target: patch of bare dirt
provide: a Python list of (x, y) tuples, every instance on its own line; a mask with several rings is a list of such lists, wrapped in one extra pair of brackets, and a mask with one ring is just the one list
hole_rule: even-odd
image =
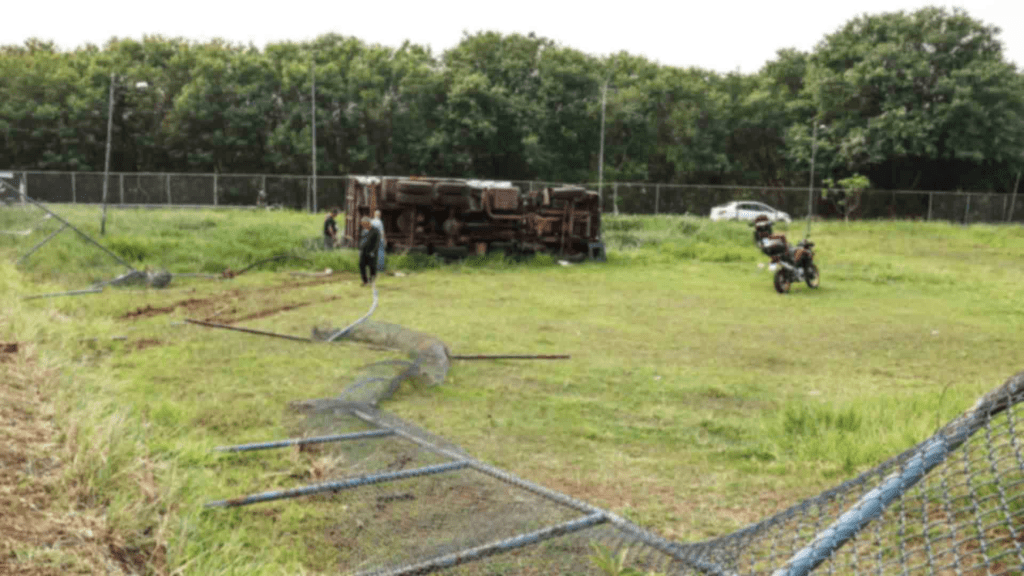
[(161, 345), (163, 343), (159, 340), (150, 338), (145, 338), (132, 342), (131, 345), (132, 349), (139, 351), (148, 348)]
[(64, 492), (62, 480), (65, 464), (60, 458), (62, 452), (56, 443), (57, 433), (53, 420), (54, 408), (48, 391), (54, 389), (56, 372), (42, 368), (35, 361), (31, 345), (22, 343), (17, 349), (21, 354), (0, 366), (0, 574), (15, 574), (32, 576), (72, 574), (134, 574), (162, 570), (145, 559), (147, 555), (128, 552), (123, 540), (110, 530), (101, 511), (76, 509), (70, 504), (61, 504), (57, 497)]
[(322, 300), (309, 301), (290, 304), (279, 306), (257, 311), (252, 313), (236, 317), (223, 318), (220, 322), (226, 324), (232, 324), (243, 321), (259, 319), (271, 316), (280, 313), (312, 305), (334, 301), (341, 299), (343, 297), (335, 295)]
[[(341, 278), (350, 275), (338, 275), (334, 277), (307, 281), (287, 282), (273, 286), (244, 290), (236, 288), (207, 298), (190, 298), (164, 306), (156, 306), (148, 304), (127, 312), (119, 318), (126, 319), (135, 319), (146, 318), (171, 313), (180, 308), (185, 309), (189, 314), (204, 313), (209, 314), (220, 308), (216, 315), (223, 313), (223, 301), (229, 299), (245, 299), (248, 295), (269, 292), (279, 292), (336, 282)], [(261, 318), (269, 315), (258, 312), (250, 317), (235, 318), (235, 322), (243, 320)], [(297, 306), (280, 308), (271, 313), (287, 310), (316, 302), (308, 302)]]
[(219, 300), (221, 298), (198, 299), (190, 298), (172, 304), (168, 306), (154, 306), (150, 304), (125, 313), (122, 318), (132, 319), (150, 317), (170, 313), (179, 308), (183, 308), (190, 312), (194, 312), (198, 310), (202, 309)]
[(18, 352), (19, 348), (19, 343), (15, 342), (10, 343), (0, 342), (0, 363), (13, 361), (14, 357)]

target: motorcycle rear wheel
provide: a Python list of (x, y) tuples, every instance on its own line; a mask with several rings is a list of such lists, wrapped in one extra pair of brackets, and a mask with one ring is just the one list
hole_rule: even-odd
[(818, 288), (820, 284), (820, 274), (815, 264), (809, 264), (805, 269), (805, 280), (808, 287), (814, 289)]
[(775, 273), (774, 280), (774, 286), (777, 292), (781, 294), (788, 293), (791, 286), (791, 282), (785, 269), (780, 269)]

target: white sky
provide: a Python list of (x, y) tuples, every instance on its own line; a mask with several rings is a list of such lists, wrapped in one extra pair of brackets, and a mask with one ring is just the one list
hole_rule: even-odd
[(825, 36), (860, 14), (916, 9), (928, 5), (964, 7), (972, 18), (1000, 28), (1006, 59), (1024, 69), (1024, 0), (961, 0), (955, 4), (904, 0), (855, 0), (847, 3), (824, 0), (727, 0), (692, 2), (665, 0), (562, 2), (554, 0), (303, 0), (275, 1), (173, 0), (169, 2), (147, 2), (138, 0), (5, 2), (0, 12), (0, 44), (19, 44), (31, 37), (54, 41), (65, 50), (87, 43), (101, 45), (114, 36), (140, 39), (146, 33), (204, 41), (214, 37), (264, 47), (268, 41), (311, 39), (328, 32), (357, 37), (367, 42), (397, 47), (405, 40), (428, 46), (437, 54), (457, 44), (465, 31), (495, 30), (505, 33), (535, 33), (569, 47), (599, 56), (624, 50), (670, 66), (697, 66), (719, 71), (755, 72), (781, 48), (792, 47), (808, 52)]

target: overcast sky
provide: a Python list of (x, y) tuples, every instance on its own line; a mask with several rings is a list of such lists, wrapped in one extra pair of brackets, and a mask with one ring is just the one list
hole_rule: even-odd
[(101, 45), (114, 36), (140, 39), (146, 33), (203, 41), (218, 37), (263, 48), (267, 43), (284, 40), (303, 41), (331, 32), (397, 48), (404, 40), (430, 46), (436, 55), (457, 44), (465, 32), (492, 30), (508, 33), (536, 33), (560, 44), (599, 56), (624, 50), (670, 66), (695, 66), (720, 71), (755, 72), (781, 48), (793, 47), (809, 52), (819, 40), (859, 14), (904, 10), (911, 11), (928, 5), (964, 7), (973, 18), (1000, 28), (1006, 59), (1024, 69), (1024, 0), (962, 0), (954, 4), (903, 0), (855, 0), (849, 3), (824, 0), (708, 0), (693, 2), (662, 0), (560, 2), (553, 0), (465, 0), (263, 1), (173, 0), (169, 2), (145, 2), (138, 0), (6, 2), (0, 10), (0, 44), (20, 44), (32, 36), (53, 41), (66, 50), (88, 43)]

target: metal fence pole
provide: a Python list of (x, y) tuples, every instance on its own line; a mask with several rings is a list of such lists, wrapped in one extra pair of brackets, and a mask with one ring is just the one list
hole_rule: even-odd
[(123, 205), (125, 204), (124, 183), (124, 174), (120, 172), (119, 177), (119, 188), (120, 204)]
[(933, 195), (933, 193), (929, 191), (928, 198), (928, 210), (926, 220), (930, 222), (932, 218)]
[(967, 194), (967, 198), (966, 202), (964, 215), (963, 220), (963, 224), (968, 224), (968, 220), (970, 207), (971, 194)]
[(213, 179), (213, 204), (214, 206), (218, 205), (218, 174), (214, 172)]
[(659, 215), (660, 192), (660, 184), (656, 184), (655, 187), (655, 212), (654, 210), (655, 215)]
[(1011, 222), (1015, 206), (1015, 202), (1016, 198), (1021, 177), (1021, 172), (1019, 169), (1018, 174), (1010, 202), (1009, 212), (1007, 216), (1007, 222)]
[(618, 188), (618, 181), (613, 184), (613, 214), (617, 216), (619, 215), (618, 200), (617, 190)]
[(71, 172), (71, 180), (72, 202), (73, 204), (77, 203), (76, 200), (76, 181), (75, 172)]
[(165, 174), (166, 182), (166, 186), (167, 200), (168, 206), (173, 204), (172, 200), (171, 187), (171, 179), (170, 174)]

